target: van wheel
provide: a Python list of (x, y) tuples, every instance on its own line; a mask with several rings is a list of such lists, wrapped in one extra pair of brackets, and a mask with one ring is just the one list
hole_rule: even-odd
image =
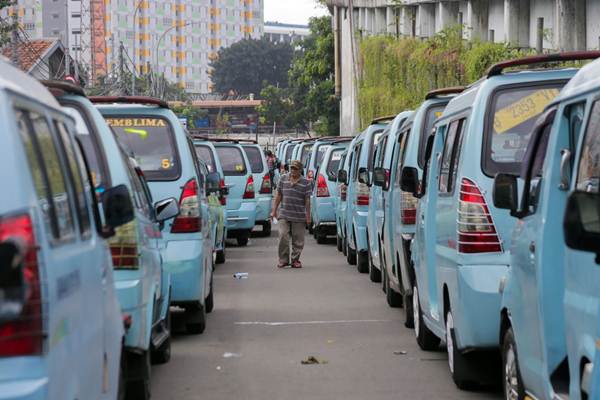
[(171, 312), (167, 309), (167, 314), (165, 322), (165, 329), (169, 332), (168, 336), (162, 344), (156, 349), (152, 351), (151, 358), (152, 364), (165, 364), (169, 362), (171, 357)]
[(208, 296), (206, 297), (205, 302), (205, 308), (207, 313), (211, 313), (213, 311), (214, 307), (213, 285), (213, 278), (211, 277), (210, 287), (210, 291)]
[(263, 224), (262, 236), (265, 237), (270, 237), (272, 232), (272, 225), (270, 221), (268, 221)]
[(239, 234), (236, 239), (237, 241), (238, 246), (239, 246), (243, 247), (248, 245), (250, 233), (245, 231)]
[(126, 396), (126, 377), (125, 373), (126, 366), (125, 362), (126, 358), (125, 349), (121, 348), (121, 356), (119, 368), (118, 383), (117, 396), (117, 400), (125, 400)]
[(471, 379), (471, 373), (468, 360), (464, 354), (460, 353), (456, 346), (456, 338), (452, 314), (449, 310), (446, 315), (446, 340), (449, 368), (454, 382), (457, 387), (462, 390), (466, 390), (471, 389), (476, 386), (476, 382)]
[(327, 235), (321, 231), (323, 230), (317, 227), (315, 229), (315, 234), (317, 243), (320, 244), (324, 244), (326, 243)]
[(374, 267), (373, 263), (372, 262), (372, 258), (371, 253), (369, 248), (368, 253), (368, 259), (369, 267), (368, 265), (369, 273), (369, 277), (371, 282), (378, 283), (382, 282), (382, 278), (381, 271)]
[(347, 256), (348, 248), (347, 240), (345, 236), (342, 240), (342, 251), (344, 256)]
[(386, 301), (389, 307), (394, 308), (401, 308), (402, 306), (402, 296), (391, 287), (390, 288), (389, 281), (389, 277), (386, 272), (385, 277), (386, 281), (385, 283), (385, 287)]
[(518, 359), (516, 345), (512, 328), (509, 328), (504, 335), (502, 350), (502, 360), (503, 366), (502, 370), (504, 399), (509, 400), (519, 400), (525, 398), (525, 392), (519, 369)]
[(221, 264), (225, 263), (226, 259), (226, 257), (225, 242), (223, 245), (223, 250), (221, 250), (217, 251), (215, 261), (216, 264)]
[(206, 327), (206, 311), (204, 306), (200, 304), (195, 305), (186, 309), (186, 318), (189, 320), (186, 324), (186, 329), (189, 334), (202, 334)]
[(313, 235), (314, 233), (314, 229), (312, 221), (308, 226), (308, 230), (309, 234)]
[(430, 351), (435, 350), (439, 347), (440, 339), (425, 325), (420, 304), (417, 285), (415, 284), (413, 288), (413, 310), (414, 330), (419, 347), (423, 350)]
[(357, 261), (357, 255), (355, 250), (351, 249), (348, 243), (347, 242), (346, 249), (346, 255), (348, 264), (352, 265), (356, 265)]
[(357, 268), (358, 272), (363, 273), (368, 273), (369, 271), (369, 261), (368, 252), (366, 251), (358, 251), (357, 254)]
[(404, 322), (405, 327), (409, 329), (413, 329), (414, 327), (414, 322), (413, 299), (413, 295), (405, 294), (403, 297), (403, 303), (405, 310), (405, 324)]
[(343, 244), (342, 240), (339, 235), (336, 234), (336, 245), (338, 252), (342, 252), (343, 250), (342, 246)]
[(133, 377), (128, 380), (126, 387), (126, 394), (127, 398), (143, 399), (144, 400), (150, 399), (151, 395), (150, 384), (150, 351), (145, 351), (141, 354), (137, 354), (129, 352), (127, 354), (128, 359), (127, 362), (127, 374)]

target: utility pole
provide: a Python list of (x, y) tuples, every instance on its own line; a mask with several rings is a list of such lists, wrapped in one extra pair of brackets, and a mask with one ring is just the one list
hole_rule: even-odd
[(124, 72), (124, 48), (123, 43), (124, 42), (120, 41), (119, 50), (119, 81), (121, 89), (123, 92), (124, 84), (123, 76)]

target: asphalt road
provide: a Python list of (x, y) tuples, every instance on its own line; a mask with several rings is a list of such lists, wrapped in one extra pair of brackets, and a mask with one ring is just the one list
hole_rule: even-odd
[[(334, 245), (318, 245), (311, 237), (307, 239), (303, 257), (304, 269), (276, 269), (276, 239), (274, 233), (272, 238), (253, 238), (247, 248), (228, 247), (226, 263), (217, 267), (214, 280), (215, 296), (215, 310), (209, 316), (207, 329), (203, 335), (191, 336), (184, 333), (174, 334), (171, 363), (153, 367), (152, 376), (153, 399), (207, 399), (211, 400), (250, 399), (262, 400), (361, 399), (501, 399), (499, 391), (462, 392), (455, 387), (449, 375), (445, 351), (425, 352), (419, 350), (412, 332), (403, 326), (403, 310), (389, 308), (380, 287), (348, 265)], [(323, 364), (305, 366), (300, 362), (312, 356)], [(235, 272), (249, 272), (248, 279), (240, 280), (232, 278)]]

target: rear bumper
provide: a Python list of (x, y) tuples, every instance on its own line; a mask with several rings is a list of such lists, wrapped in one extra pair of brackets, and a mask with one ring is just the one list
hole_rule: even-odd
[(367, 230), (367, 225), (368, 211), (357, 211), (355, 214), (353, 219), (354, 223), (354, 227), (356, 238), (356, 251), (368, 251)]
[(163, 268), (171, 274), (171, 303), (184, 302), (189, 302), (200, 301), (203, 305), (205, 296), (204, 289), (204, 243), (202, 239), (200, 240), (168, 241), (166, 249), (163, 254)]
[(328, 223), (333, 222), (335, 225), (335, 204), (333, 198), (323, 198), (315, 197), (315, 214), (313, 218), (317, 226), (323, 223)]
[(0, 400), (40, 400), (48, 398), (48, 385), (49, 381), (47, 377), (40, 378), (37, 378), (0, 382)]
[(256, 212), (255, 223), (263, 222), (268, 220), (270, 216), (272, 208), (272, 195), (261, 195), (257, 197)]
[(250, 230), (255, 226), (257, 213), (257, 205), (256, 201), (248, 202), (250, 201), (242, 203), (239, 209), (231, 209), (227, 211), (227, 228), (228, 232), (239, 230)]

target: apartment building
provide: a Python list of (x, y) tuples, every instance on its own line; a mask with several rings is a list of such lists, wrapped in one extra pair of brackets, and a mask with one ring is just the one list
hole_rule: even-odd
[(277, 22), (265, 22), (264, 27), (264, 38), (265, 38), (274, 43), (294, 43), (304, 38), (310, 34), (309, 28), (307, 25), (289, 24)]

